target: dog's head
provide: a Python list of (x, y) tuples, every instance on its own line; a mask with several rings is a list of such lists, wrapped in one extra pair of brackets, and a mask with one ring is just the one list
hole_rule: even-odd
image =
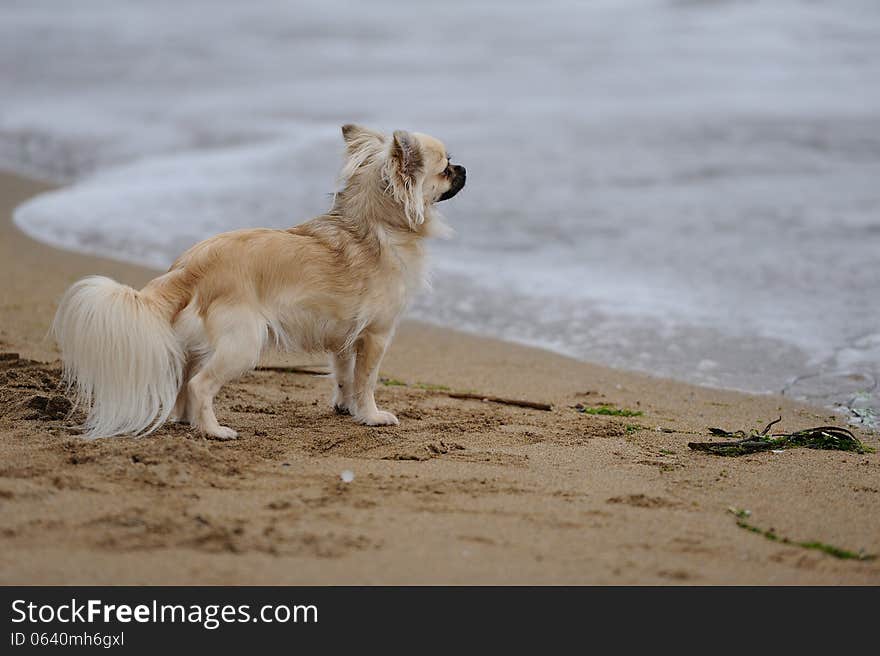
[(348, 158), (342, 174), (346, 187), (355, 186), (367, 191), (377, 190), (399, 206), (410, 228), (416, 229), (425, 222), (427, 212), (434, 203), (452, 198), (465, 186), (466, 171), (463, 166), (452, 164), (444, 144), (429, 135), (398, 130), (390, 137), (357, 125), (348, 124), (341, 128), (346, 143)]

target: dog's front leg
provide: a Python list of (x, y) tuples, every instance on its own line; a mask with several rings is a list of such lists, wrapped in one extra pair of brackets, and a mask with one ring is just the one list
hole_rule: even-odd
[(331, 364), (334, 382), (334, 390), (332, 404), (334, 411), (339, 414), (354, 414), (355, 409), (354, 398), (354, 375), (355, 353), (351, 350), (347, 350), (340, 353), (333, 353), (331, 357)]
[(374, 393), (381, 361), (390, 338), (390, 333), (374, 333), (366, 332), (356, 342), (356, 354), (354, 370), (354, 418), (361, 423), (372, 426), (383, 425), (395, 425), (399, 423), (398, 419), (392, 413), (378, 409), (374, 397)]

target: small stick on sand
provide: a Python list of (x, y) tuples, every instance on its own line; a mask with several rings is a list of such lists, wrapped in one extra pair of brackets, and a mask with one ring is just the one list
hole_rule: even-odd
[(552, 406), (546, 403), (523, 400), (509, 399), (495, 396), (485, 395), (474, 393), (446, 392), (447, 396), (457, 399), (470, 399), (515, 406), (529, 408), (546, 411), (552, 411)]
[(284, 373), (303, 374), (308, 375), (323, 376), (328, 374), (328, 372), (305, 367), (289, 366), (260, 366), (255, 369), (258, 371), (264, 371)]
[[(511, 399), (494, 396), (475, 393), (455, 392), (442, 392), (451, 398), (462, 399), (470, 399), (528, 408), (546, 411), (552, 411), (552, 405), (546, 403), (523, 400)], [(260, 366), (255, 369), (261, 371), (301, 374), (321, 376), (328, 375), (328, 372), (318, 370), (305, 367), (289, 366)], [(405, 383), (403, 386), (409, 387)]]

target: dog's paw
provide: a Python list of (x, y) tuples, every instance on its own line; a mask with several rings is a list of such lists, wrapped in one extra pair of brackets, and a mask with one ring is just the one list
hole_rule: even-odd
[(219, 440), (230, 440), (237, 439), (238, 435), (237, 431), (231, 428), (223, 426), (219, 426), (216, 430), (204, 431), (207, 438)]
[(350, 397), (347, 397), (343, 392), (341, 387), (337, 387), (334, 392), (330, 406), (336, 414), (345, 415), (351, 415), (355, 414), (353, 408)]
[(341, 394), (334, 394), (333, 398), (330, 404), (331, 407), (336, 414), (343, 415), (353, 415), (354, 413), (349, 403), (345, 400)]
[(380, 410), (373, 414), (357, 418), (360, 424), (361, 423), (368, 426), (377, 426), (398, 425), (399, 421), (395, 415), (389, 412)]

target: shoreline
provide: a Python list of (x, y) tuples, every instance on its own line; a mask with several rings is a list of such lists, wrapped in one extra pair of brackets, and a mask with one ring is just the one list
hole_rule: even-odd
[[(707, 380), (693, 374), (664, 372), (643, 368), (605, 363), (578, 355), (573, 347), (556, 345), (551, 340), (538, 338), (522, 338), (496, 335), (480, 331), (478, 327), (472, 328), (457, 328), (447, 323), (433, 322), (429, 319), (409, 317), (402, 321), (403, 327), (428, 327), (466, 337), (482, 338), (516, 346), (540, 351), (588, 365), (639, 376), (644, 376), (660, 381), (672, 381), (705, 389), (735, 392), (750, 395), (786, 396), (786, 392), (800, 381), (829, 375), (838, 377), (851, 376), (860, 377), (871, 376), (860, 371), (851, 372), (841, 371), (826, 373), (804, 369), (801, 373), (776, 381), (779, 386), (737, 384), (732, 379), (726, 381), (711, 377)], [(50, 249), (88, 258), (104, 263), (110, 262), (138, 272), (134, 279), (137, 286), (164, 272), (164, 268), (141, 262), (130, 263), (120, 259), (111, 258), (99, 252), (64, 244), (62, 239), (55, 243), (30, 234), (13, 219), (13, 226), (21, 235)], [(849, 420), (863, 418), (853, 408), (840, 400), (847, 395), (842, 391), (828, 391), (822, 398), (802, 394), (789, 397), (798, 402), (832, 411)], [(10, 169), (4, 169), (0, 164), (0, 176), (9, 176), (35, 186), (38, 192), (60, 189), (65, 184), (45, 178), (23, 174)], [(750, 365), (756, 366), (756, 357), (760, 359), (760, 351), (754, 351), (746, 358)], [(794, 344), (780, 343), (780, 349), (798, 351), (800, 347)], [(877, 428), (869, 421), (856, 421), (855, 424), (867, 429)], [(744, 352), (749, 350), (749, 345), (740, 345)], [(427, 293), (422, 292), (421, 299), (425, 300)], [(737, 380), (742, 384), (741, 375)]]
[[(530, 343), (525, 341), (509, 340), (415, 319), (406, 318), (401, 322), (398, 337), (403, 333), (408, 338), (411, 332), (424, 331), (447, 333), (452, 337), (481, 340), (517, 348), (526, 349), (579, 364), (639, 378), (646, 378), (661, 383), (682, 385), (751, 396), (782, 396), (778, 391), (757, 391), (708, 385), (701, 385), (678, 379), (665, 377), (646, 371), (619, 369), (598, 363), (582, 360), (561, 350), (554, 349), (538, 342)], [(16, 241), (40, 246), (41, 255), (51, 256), (51, 252), (67, 254), (84, 262), (93, 263), (92, 272), (108, 276), (138, 289), (155, 277), (163, 273), (162, 269), (139, 264), (126, 263), (103, 255), (65, 248), (43, 242), (27, 234), (10, 216), (9, 223)], [(24, 175), (0, 168), (0, 194), (11, 182), (13, 187), (21, 186), (24, 192), (20, 201), (16, 202), (12, 209), (37, 194), (59, 188), (59, 183)], [(297, 355), (269, 351), (263, 362), (274, 364), (297, 360)], [(57, 351), (45, 341), (36, 353), (43, 357), (57, 357)], [(805, 405), (831, 411), (830, 407), (818, 406), (806, 402), (794, 401)], [(71, 278), (71, 282), (89, 273), (83, 273)], [(25, 346), (25, 353), (35, 353)], [(112, 273), (102, 273), (106, 270)]]
[[(223, 389), (217, 412), (243, 434), (233, 443), (205, 441), (179, 425), (168, 426), (146, 438), (115, 438), (88, 443), (74, 436), (64, 418), (26, 418), (33, 388), (47, 394), (57, 381), (57, 351), (44, 339), (57, 299), (70, 282), (96, 272), (140, 288), (156, 270), (56, 249), (32, 240), (11, 223), (12, 208), (51, 185), (0, 172), (0, 269), (7, 283), (0, 292), (0, 351), (35, 360), (0, 381), (0, 583), (348, 583), (879, 583), (878, 561), (848, 561), (767, 540), (739, 528), (726, 508), (749, 508), (753, 522), (794, 540), (815, 540), (857, 551), (880, 553), (880, 492), (876, 486), (880, 456), (799, 449), (724, 459), (691, 452), (685, 445), (709, 426), (749, 430), (783, 415), (782, 428), (790, 430), (843, 421), (824, 410), (771, 394), (754, 395), (710, 388), (584, 363), (550, 351), (406, 320), (383, 363), (378, 400), (399, 414), (402, 426), (380, 430), (357, 426), (328, 412), (329, 384), (322, 378), (272, 371), (258, 371)], [(554, 404), (552, 412), (447, 397), (443, 388)], [(270, 352), (263, 363), (275, 367), (324, 366), (314, 359)], [(632, 417), (584, 415), (573, 408), (577, 403), (632, 412)], [(877, 448), (877, 436), (855, 430), (867, 444)], [(355, 472), (352, 484), (339, 482), (342, 470)]]
[[(405, 318), (401, 323), (398, 338), (402, 332), (407, 340), (412, 332), (428, 331), (434, 334), (447, 333), (458, 338), (480, 340), (541, 353), (574, 363), (618, 373), (626, 376), (643, 377), (658, 382), (697, 387), (703, 389), (757, 396), (779, 395), (772, 391), (754, 391), (712, 386), (703, 386), (672, 378), (668, 378), (645, 371), (618, 369), (601, 364), (587, 361), (537, 342), (531, 343), (525, 341), (509, 340), (415, 319)], [(29, 235), (10, 216), (6, 218), (10, 229), (4, 230), (4, 237), (24, 246), (24, 253), (33, 248), (38, 248), (40, 257), (52, 258), (52, 253), (62, 253), (90, 267), (82, 270), (109, 276), (123, 283), (139, 288), (155, 277), (162, 274), (164, 270), (144, 265), (128, 263), (102, 255), (48, 244)], [(24, 175), (8, 170), (0, 169), (0, 194), (6, 194), (9, 187), (20, 189), (12, 206), (13, 211), (19, 205), (37, 194), (59, 188), (57, 183)], [(47, 358), (57, 357), (57, 352), (51, 345), (44, 343), (36, 350), (33, 344), (23, 347), (26, 353)], [(267, 356), (271, 361), (297, 359), (295, 355), (273, 352)], [(89, 272), (70, 276), (71, 283)], [(59, 297), (63, 289), (58, 292)]]

